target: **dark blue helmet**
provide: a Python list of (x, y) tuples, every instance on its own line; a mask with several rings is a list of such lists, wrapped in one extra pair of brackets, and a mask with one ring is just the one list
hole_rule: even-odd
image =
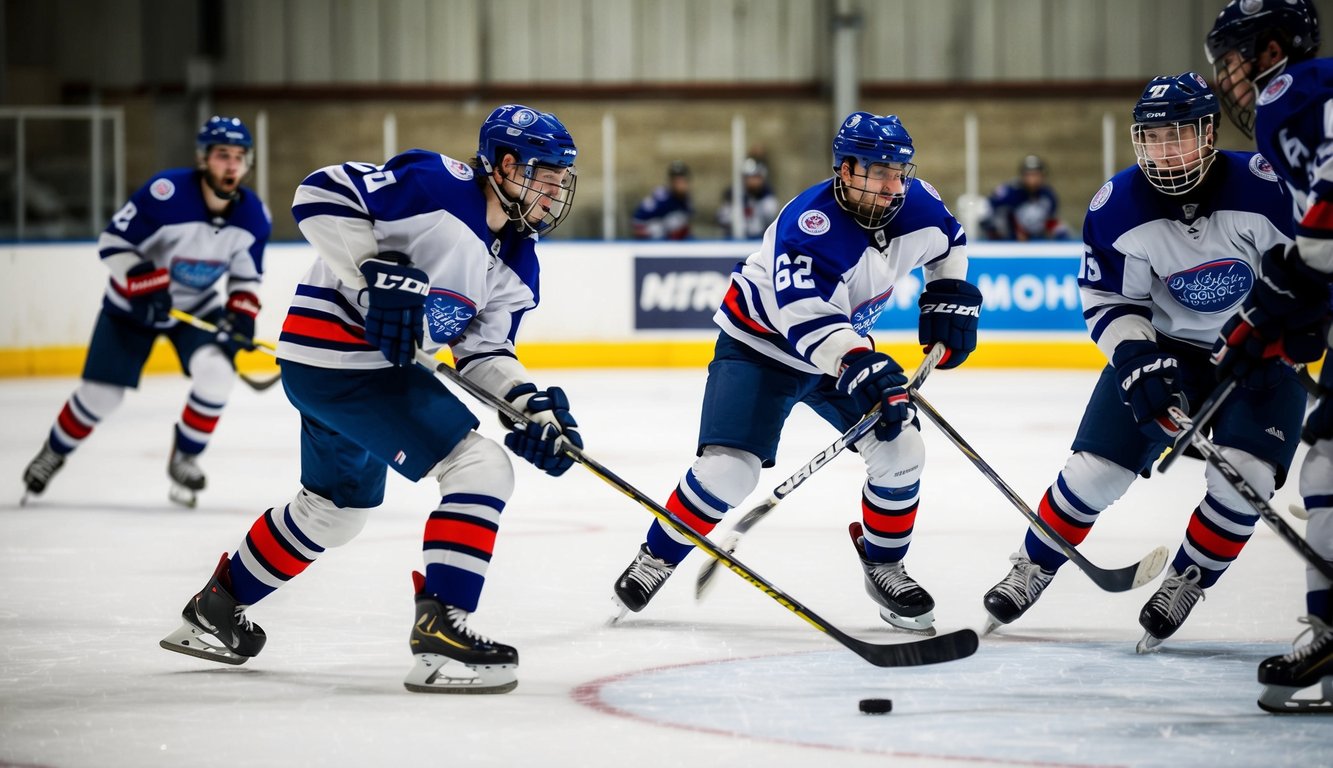
[[(1215, 71), (1215, 80), (1222, 105), (1232, 120), (1247, 137), (1253, 138), (1255, 101), (1258, 93), (1270, 79), (1281, 72), (1288, 61), (1300, 61), (1313, 58), (1319, 50), (1320, 36), (1317, 12), (1310, 0), (1231, 0), (1219, 14), (1206, 38), (1205, 51)], [(1257, 71), (1257, 55), (1272, 41), (1277, 41), (1286, 57), (1263, 71)]]
[(198, 151), (203, 154), (207, 154), (209, 147), (216, 145), (226, 145), (242, 147), (248, 151), (253, 148), (253, 140), (250, 132), (243, 122), (238, 118), (234, 117), (213, 116), (207, 120), (198, 133), (196, 144)]
[(1158, 76), (1149, 82), (1134, 107), (1131, 136), (1138, 164), (1148, 181), (1163, 193), (1174, 195), (1182, 194), (1198, 186), (1216, 156), (1214, 151), (1220, 107), (1214, 94), (1203, 77), (1193, 71), (1181, 74)]
[[(477, 159), (491, 186), (497, 195), (509, 219), (522, 228), (540, 234), (550, 233), (570, 213), (576, 183), (575, 164), (578, 152), (570, 133), (556, 116), (519, 105), (511, 104), (496, 108), (480, 126)], [(497, 182), (497, 172), (502, 170), (501, 160), (506, 155), (513, 155), (518, 169)], [(506, 184), (515, 184), (516, 195), (507, 190)]]
[[(866, 112), (854, 112), (844, 120), (832, 143), (835, 199), (843, 210), (850, 214), (862, 228), (877, 229), (890, 221), (903, 206), (917, 168), (911, 161), (914, 156), (912, 139), (896, 115), (877, 116)], [(852, 178), (862, 179), (861, 186), (850, 185), (842, 180), (841, 170), (843, 163), (849, 161)], [(900, 184), (900, 190), (889, 193), (885, 178), (871, 179), (872, 175), (890, 177)], [(888, 202), (880, 202), (880, 198), (888, 196)], [(872, 170), (872, 165), (882, 167)]]

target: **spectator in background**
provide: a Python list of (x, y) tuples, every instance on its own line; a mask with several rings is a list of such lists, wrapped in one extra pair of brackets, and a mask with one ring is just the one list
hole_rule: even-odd
[(667, 172), (667, 184), (658, 187), (639, 204), (633, 215), (633, 238), (640, 240), (680, 240), (689, 239), (691, 235), (690, 228), (693, 211), (690, 187), (690, 171), (684, 162), (678, 160), (670, 163)]
[[(741, 167), (743, 197), (741, 202), (742, 229), (739, 239), (760, 239), (768, 227), (777, 217), (780, 207), (778, 200), (768, 182), (768, 168), (764, 163), (753, 157), (747, 157)], [(733, 188), (729, 186), (724, 192), (717, 213), (716, 219), (722, 230), (723, 238), (733, 238)]]
[(1026, 155), (1020, 164), (1019, 177), (1011, 182), (999, 185), (989, 198), (991, 213), (982, 223), (984, 233), (988, 239), (1025, 241), (1069, 239), (1069, 231), (1058, 215), (1058, 198), (1046, 181), (1046, 171), (1043, 161), (1036, 155)]

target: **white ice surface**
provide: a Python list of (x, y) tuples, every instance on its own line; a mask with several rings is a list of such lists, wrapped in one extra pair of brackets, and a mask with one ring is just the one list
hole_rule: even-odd
[[(1303, 607), (1303, 566), (1263, 525), (1235, 565), (1158, 655), (1136, 656), (1137, 613), (1152, 588), (1108, 595), (1068, 565), (1034, 610), (962, 662), (914, 669), (878, 669), (864, 662), (726, 571), (704, 604), (692, 598), (699, 556), (693, 554), (646, 611), (608, 628), (610, 584), (632, 557), (650, 520), (647, 512), (579, 467), (557, 480), (520, 465), (518, 490), (506, 512), (476, 628), (521, 649), (520, 687), (504, 696), (427, 696), (403, 691), (412, 607), (409, 571), (420, 566), (420, 533), (436, 489), (391, 475), (387, 500), (354, 543), (330, 553), (249, 613), (270, 635), (263, 655), (235, 669), (161, 651), (156, 642), (177, 626), (179, 609), (266, 507), (286, 502), (298, 488), (298, 418), (278, 387), (260, 395), (239, 387), (203, 462), (210, 484), (193, 512), (169, 505), (164, 470), (171, 430), (187, 390), (179, 377), (149, 378), (71, 459), (43, 498), (19, 509), (20, 475), (76, 382), (72, 378), (0, 381), (0, 766), (539, 765), (543, 766), (1026, 765), (1315, 766), (1333, 764), (1333, 717), (1273, 717), (1257, 710), (1256, 662), (1289, 649)], [(928, 459), (909, 569), (934, 595), (941, 629), (982, 626), (981, 594), (1005, 573), (1026, 523), (954, 447), (926, 424)], [(861, 464), (846, 454), (821, 471), (751, 532), (737, 554), (751, 567), (845, 631), (891, 643), (911, 638), (885, 629), (863, 589), (845, 526), (857, 517)], [(933, 403), (1033, 505), (1062, 465), (1095, 374), (970, 371), (936, 372), (926, 388)], [(692, 459), (703, 371), (541, 372), (537, 380), (568, 389), (590, 454), (654, 497), (663, 499)], [(1202, 464), (1186, 459), (1167, 476), (1140, 482), (1099, 521), (1083, 552), (1104, 567), (1127, 565), (1161, 543), (1174, 551), (1202, 488)], [(784, 436), (777, 467), (765, 472), (749, 507), (836, 436), (813, 413), (799, 408)], [(856, 702), (870, 696), (893, 699), (890, 715), (862, 716)], [(1279, 510), (1298, 498), (1291, 484), (1274, 501)], [(488, 414), (482, 431), (499, 434)]]

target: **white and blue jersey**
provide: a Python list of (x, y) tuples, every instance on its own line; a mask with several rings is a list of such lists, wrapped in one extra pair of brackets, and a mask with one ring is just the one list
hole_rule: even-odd
[(884, 226), (874, 231), (863, 229), (837, 204), (831, 179), (815, 184), (788, 203), (765, 233), (760, 249), (735, 268), (725, 299), (714, 318), (724, 333), (773, 360), (803, 372), (838, 376), (841, 358), (852, 349), (869, 346), (865, 338), (888, 303), (896, 284), (916, 267), (924, 267), (927, 279), (966, 279), (966, 234), (929, 183), (918, 179), (909, 188), (901, 210)]
[[(210, 213), (204, 199), (201, 172), (190, 167), (163, 171), (136, 191), (112, 219), (99, 238), (98, 245), (102, 262), (113, 273), (104, 295), (104, 307), (112, 312), (129, 313), (130, 304), (117, 287), (124, 284), (127, 271), (144, 260), (169, 271), (173, 307), (201, 317), (221, 308), (224, 302), (218, 291), (221, 279), (227, 277), (226, 292), (245, 291), (258, 294), (263, 272), (263, 253), (272, 229), (268, 211), (254, 192), (242, 186), (236, 199), (221, 216)], [(176, 322), (167, 318), (160, 327), (169, 327)]]
[(1273, 246), (1291, 242), (1290, 199), (1264, 155), (1219, 150), (1201, 185), (1183, 195), (1165, 195), (1152, 186), (1137, 165), (1122, 171), (1104, 184), (1091, 201), (1084, 225), (1084, 257), (1078, 277), (1086, 321), (1093, 340), (1110, 360), (1119, 344), (1128, 340), (1156, 340), (1160, 334), (1206, 350), (1212, 346), (1222, 326), (1253, 287), (1263, 254)]
[(416, 149), (397, 155), (381, 167), (362, 162), (330, 166), (310, 174), (297, 189), (292, 211), (303, 232), (318, 246), (327, 241), (338, 246), (319, 248), (320, 257), (300, 282), (277, 344), (279, 357), (319, 367), (361, 369), (390, 367), (382, 352), (365, 341), (360, 264), (386, 250), (405, 254), (429, 276), (431, 288), (425, 307), (424, 350), (432, 353), (448, 345), (461, 368), (473, 361), (494, 356), (514, 357), (514, 341), (523, 315), (539, 303), (536, 235), (525, 235), (508, 225), (497, 235), (487, 228), (484, 190), (467, 164), (433, 152)]
[(674, 196), (666, 186), (657, 188), (640, 202), (632, 216), (633, 233), (636, 238), (654, 240), (683, 240), (691, 237), (691, 220), (693, 216), (692, 200), (689, 196), (681, 197)]

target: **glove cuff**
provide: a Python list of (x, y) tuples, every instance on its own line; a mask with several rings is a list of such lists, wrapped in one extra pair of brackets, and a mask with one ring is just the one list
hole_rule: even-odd
[(1161, 350), (1156, 342), (1148, 340), (1132, 340), (1122, 342), (1115, 348), (1112, 358), (1112, 364), (1117, 367), (1132, 359), (1149, 355), (1161, 354)]
[(130, 269), (127, 273), (124, 287), (116, 285), (117, 291), (127, 298), (135, 298), (168, 289), (171, 281), (170, 273), (164, 268), (154, 269), (154, 264), (145, 261)]
[(260, 301), (254, 293), (247, 291), (238, 291), (230, 294), (226, 307), (227, 311), (248, 316), (252, 319), (256, 318), (261, 308)]

